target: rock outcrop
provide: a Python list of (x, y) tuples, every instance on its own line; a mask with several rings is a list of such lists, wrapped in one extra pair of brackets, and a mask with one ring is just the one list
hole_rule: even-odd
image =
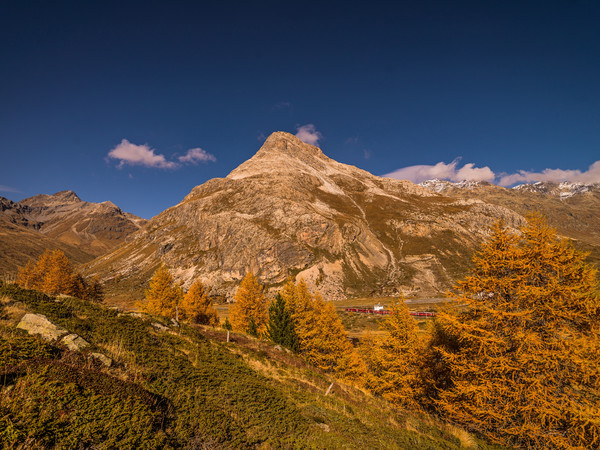
[(17, 328), (22, 329), (33, 335), (40, 335), (45, 341), (56, 341), (68, 334), (67, 330), (56, 325), (49, 321), (46, 316), (39, 314), (34, 314), (28, 313), (23, 317), (17, 326)]
[(113, 360), (105, 355), (101, 353), (99, 353), (91, 352), (89, 356), (101, 362), (104, 366), (109, 367), (111, 367)]
[(73, 351), (80, 351), (89, 346), (90, 344), (78, 335), (76, 334), (69, 334), (60, 341), (70, 350)]
[[(26, 313), (16, 327), (25, 330), (31, 335), (36, 335), (49, 342), (59, 343), (67, 347), (70, 351), (79, 352), (89, 347), (91, 344), (80, 336), (52, 323), (46, 316), (40, 314)], [(89, 354), (89, 357), (96, 359), (108, 368), (113, 364), (112, 359), (101, 353), (94, 352)]]

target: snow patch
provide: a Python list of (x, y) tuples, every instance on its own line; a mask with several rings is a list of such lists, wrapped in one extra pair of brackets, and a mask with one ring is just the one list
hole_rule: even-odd
[(512, 189), (515, 190), (536, 193), (543, 193), (559, 197), (562, 200), (570, 198), (576, 195), (578, 195), (596, 190), (600, 190), (600, 184), (596, 183), (588, 184), (576, 182), (562, 182), (557, 184), (546, 182), (535, 182), (537, 183), (525, 184), (521, 184), (513, 187)]

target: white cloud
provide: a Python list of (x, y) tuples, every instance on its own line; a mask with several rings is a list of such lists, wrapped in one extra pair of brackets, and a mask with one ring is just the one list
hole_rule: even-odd
[(323, 137), (321, 133), (315, 129), (315, 125), (311, 124), (307, 124), (302, 126), (297, 126), (297, 131), (296, 136), (302, 141), (308, 144), (318, 146), (319, 140)]
[(436, 178), (439, 179), (448, 180), (456, 182), (465, 180), (470, 181), (493, 181), (496, 177), (494, 172), (488, 167), (477, 168), (474, 163), (468, 163), (458, 169), (459, 158), (448, 164), (441, 162), (434, 165), (418, 165), (406, 167), (384, 175), (386, 177), (407, 180), (417, 183)]
[(512, 174), (502, 173), (497, 175), (488, 167), (477, 167), (472, 163), (468, 163), (459, 168), (459, 158), (448, 164), (441, 162), (434, 165), (416, 165), (399, 169), (383, 176), (392, 178), (408, 180), (417, 183), (436, 178), (456, 182), (465, 180), (470, 181), (481, 181), (496, 182), (501, 186), (510, 186), (520, 183), (547, 182), (559, 183), (564, 181), (568, 182), (591, 183), (600, 183), (600, 160), (593, 162), (586, 171), (574, 169), (548, 169), (538, 172), (520, 170)]
[(196, 164), (199, 162), (216, 162), (216, 157), (200, 148), (193, 148), (188, 150), (186, 154), (177, 158), (179, 162), (171, 161), (167, 160), (165, 156), (161, 154), (156, 154), (154, 149), (150, 148), (147, 144), (141, 145), (137, 145), (130, 142), (124, 138), (119, 145), (108, 152), (107, 160), (111, 158), (119, 160), (118, 168), (120, 169), (127, 165), (133, 166), (137, 165), (146, 167), (166, 169), (175, 169), (179, 168), (184, 164)]
[(177, 163), (171, 161), (167, 161), (164, 155), (155, 153), (154, 149), (151, 149), (147, 144), (143, 145), (137, 145), (130, 142), (126, 139), (123, 139), (119, 145), (109, 151), (108, 156), (110, 158), (118, 159), (119, 163), (118, 168), (122, 168), (126, 165), (139, 165), (147, 167), (169, 169), (174, 169), (178, 167)]
[(510, 186), (519, 183), (529, 183), (541, 181), (544, 182), (552, 182), (557, 183), (565, 181), (571, 182), (590, 183), (600, 183), (600, 160), (590, 165), (587, 171), (575, 170), (551, 169), (546, 169), (540, 172), (534, 172), (521, 170), (514, 174), (503, 174), (500, 176), (499, 185), (504, 186)]
[(275, 104), (272, 108), (273, 110), (292, 109), (292, 103), (287, 101), (283, 101)]
[(193, 148), (188, 150), (184, 156), (180, 156), (178, 159), (180, 162), (185, 163), (197, 164), (199, 162), (216, 162), (216, 157), (213, 155), (207, 152), (201, 148)]
[(0, 192), (21, 193), (19, 192), (21, 191), (17, 189), (9, 186), (1, 185), (0, 186)]

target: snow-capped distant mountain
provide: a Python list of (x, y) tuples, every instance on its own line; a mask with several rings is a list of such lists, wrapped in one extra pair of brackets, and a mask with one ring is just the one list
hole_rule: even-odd
[(562, 182), (558, 184), (547, 182), (537, 182), (535, 183), (518, 185), (512, 188), (512, 190), (536, 193), (541, 193), (559, 197), (561, 199), (565, 199), (588, 192), (596, 191), (600, 191), (600, 183), (592, 183), (588, 184), (582, 183), (578, 183)]
[(465, 180), (458, 182), (452, 182), (445, 180), (435, 179), (430, 180), (426, 180), (418, 185), (425, 187), (434, 191), (440, 193), (447, 190), (452, 188), (465, 189), (473, 189), (478, 187), (491, 185), (490, 183), (483, 181), (473, 181)]
[[(600, 193), (600, 183), (578, 183), (564, 182), (560, 183), (542, 182), (535, 182), (537, 183), (521, 184), (516, 186), (508, 190), (516, 193), (521, 192), (525, 193), (542, 194), (548, 195), (552, 197), (557, 197), (563, 200), (581, 194), (588, 192), (596, 192)], [(471, 181), (465, 180), (458, 182), (436, 179), (421, 182), (419, 185), (440, 194), (449, 195), (457, 191), (473, 190), (479, 188), (492, 187), (498, 189), (506, 189), (494, 185), (484, 181)]]

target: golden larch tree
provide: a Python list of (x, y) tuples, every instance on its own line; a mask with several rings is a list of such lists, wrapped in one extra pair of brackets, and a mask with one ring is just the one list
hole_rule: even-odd
[(381, 324), (380, 329), (386, 332), (385, 336), (378, 337), (368, 336), (361, 345), (361, 351), (367, 366), (368, 374), (366, 378), (366, 387), (375, 394), (381, 396), (397, 406), (413, 408), (417, 406), (417, 399), (420, 385), (418, 356), (420, 346), (415, 321), (410, 315), (408, 309), (402, 300), (392, 306), (391, 312)]
[(149, 314), (166, 316), (173, 318), (176, 316), (176, 311), (181, 302), (183, 295), (181, 288), (177, 285), (169, 271), (162, 263), (161, 265), (154, 273), (149, 283), (149, 288), (145, 292), (145, 299), (141, 306), (143, 310)]
[(19, 269), (17, 279), (17, 283), (23, 287), (28, 288), (41, 290), (49, 294), (63, 294), (72, 295), (73, 287), (73, 278), (74, 272), (71, 263), (64, 253), (60, 249), (52, 250), (46, 249), (36, 262), (28, 262), (25, 267)]
[(54, 295), (59, 294), (63, 294), (94, 301), (101, 301), (103, 298), (103, 292), (100, 282), (96, 279), (92, 280), (91, 284), (79, 273), (75, 272), (69, 259), (62, 251), (57, 249), (52, 251), (47, 249), (38, 259), (35, 264), (31, 261), (19, 270), (16, 282), (21, 286), (28, 289), (36, 289)]
[(32, 261), (28, 261), (26, 265), (18, 268), (18, 274), (16, 279), (16, 283), (22, 287), (28, 289), (34, 289), (38, 281), (38, 275), (35, 269), (35, 265)]
[[(73, 288), (73, 268), (67, 256), (61, 250), (53, 250), (50, 254), (43, 280), (42, 291), (52, 294), (56, 294), (63, 293), (71, 295)], [(46, 261), (44, 261), (42, 265), (46, 266)]]
[(280, 293), (286, 304), (290, 312), (296, 328), (297, 332), (306, 335), (309, 333), (309, 329), (313, 328), (316, 317), (315, 309), (313, 305), (314, 301), (313, 295), (309, 291), (305, 281), (301, 280), (296, 284), (292, 278), (289, 278), (284, 285)]
[(331, 303), (325, 302), (319, 293), (311, 294), (302, 279), (296, 285), (293, 280), (289, 278), (280, 293), (289, 308), (298, 339), (299, 351), (312, 364), (325, 371), (333, 373), (342, 378), (360, 385), (367, 370), (364, 363), (351, 343), (340, 319)]
[(440, 412), (469, 429), (482, 433), (494, 440), (519, 447), (544, 448), (600, 448), (600, 302), (596, 269), (584, 261), (586, 255), (576, 250), (569, 241), (560, 238), (541, 216), (530, 216), (520, 235), (509, 232), (500, 222), (493, 228), (491, 237), (475, 256), (473, 272), (455, 287), (455, 307), (439, 315), (433, 356), (438, 362), (437, 372), (444, 381), (437, 386), (439, 394), (435, 402)]
[(209, 288), (200, 281), (195, 281), (184, 296), (181, 305), (180, 311), (182, 319), (192, 323), (212, 325), (218, 324), (218, 316), (216, 311), (212, 306), (212, 302), (209, 296)]
[(268, 309), (267, 302), (264, 295), (263, 286), (259, 284), (258, 280), (250, 271), (242, 280), (236, 292), (234, 299), (234, 303), (230, 309), (230, 316), (231, 324), (234, 330), (244, 332), (251, 332), (261, 337), (266, 332), (268, 319)]

